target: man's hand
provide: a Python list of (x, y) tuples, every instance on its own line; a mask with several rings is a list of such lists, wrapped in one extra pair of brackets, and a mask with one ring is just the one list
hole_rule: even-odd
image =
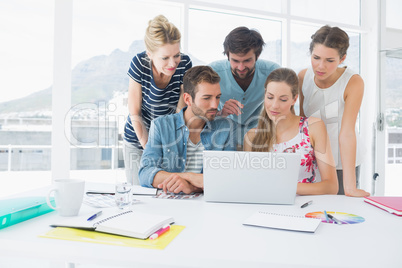
[(168, 190), (169, 192), (173, 193), (177, 193), (175, 194), (182, 192), (186, 194), (190, 194), (196, 190), (197, 188), (191, 184), (185, 179), (178, 174), (173, 174), (166, 178), (160, 185), (159, 183), (158, 188), (163, 189), (163, 190), (166, 194)]
[(242, 113), (242, 111), (241, 109), (245, 106), (238, 101), (234, 99), (229, 99), (231, 100), (226, 101), (220, 113), (221, 116), (226, 117), (229, 115), (233, 114), (238, 115)]

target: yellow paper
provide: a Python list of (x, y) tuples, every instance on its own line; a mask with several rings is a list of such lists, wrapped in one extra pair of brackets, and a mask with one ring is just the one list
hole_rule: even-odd
[(70, 228), (60, 227), (55, 228), (43, 235), (40, 235), (40, 237), (57, 239), (77, 241), (104, 244), (120, 246), (135, 247), (153, 249), (164, 249), (186, 226), (172, 225), (170, 230), (164, 234), (157, 238), (153, 240), (147, 239), (146, 240), (127, 237), (115, 235), (93, 231)]

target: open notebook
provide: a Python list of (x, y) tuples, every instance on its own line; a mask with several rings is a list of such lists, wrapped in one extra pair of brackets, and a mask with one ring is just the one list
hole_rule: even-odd
[(81, 216), (65, 219), (64, 218), (61, 222), (50, 225), (53, 227), (66, 227), (90, 230), (107, 233), (143, 239), (147, 239), (151, 235), (166, 225), (173, 223), (174, 219), (168, 216), (158, 215), (129, 210), (128, 211), (116, 212), (116, 210), (106, 210), (102, 215), (91, 221), (86, 221), (90, 215)]

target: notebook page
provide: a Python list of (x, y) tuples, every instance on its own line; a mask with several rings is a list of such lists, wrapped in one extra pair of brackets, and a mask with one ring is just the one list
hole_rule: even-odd
[(245, 220), (244, 225), (249, 225), (263, 227), (278, 229), (307, 232), (314, 232), (322, 221), (320, 219), (308, 218), (302, 217), (304, 216), (287, 215), (265, 212), (260, 212), (255, 213)]
[(174, 222), (173, 218), (168, 216), (152, 214), (144, 213), (136, 211), (127, 211), (105, 220), (97, 223), (96, 230), (98, 231), (122, 235), (127, 236), (135, 237), (143, 239), (147, 237), (167, 224)]

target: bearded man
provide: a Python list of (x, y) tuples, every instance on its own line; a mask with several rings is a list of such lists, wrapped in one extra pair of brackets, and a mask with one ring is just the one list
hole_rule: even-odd
[(230, 118), (237, 123), (237, 134), (239, 149), (243, 143), (243, 137), (248, 130), (257, 126), (258, 118), (263, 105), (264, 97), (264, 86), (267, 76), (274, 70), (280, 67), (278, 64), (270, 61), (259, 59), (259, 57), (265, 44), (261, 35), (258, 31), (244, 27), (238, 27), (231, 31), (226, 37), (224, 43), (224, 53), (228, 58), (228, 60), (215, 61), (209, 65), (217, 72), (221, 79), (220, 84), (222, 92), (219, 108), (219, 115)]
[(177, 193), (182, 192), (186, 194), (203, 191), (203, 150), (236, 150), (236, 136), (235, 125), (232, 120), (221, 117), (217, 117), (219, 102), (221, 95), (220, 84), (220, 77), (210, 66), (196, 66), (187, 71), (183, 79), (183, 99), (187, 106), (178, 113), (160, 117), (151, 122), (148, 141), (141, 160), (139, 175), (139, 181), (142, 186), (162, 189), (166, 192)]

